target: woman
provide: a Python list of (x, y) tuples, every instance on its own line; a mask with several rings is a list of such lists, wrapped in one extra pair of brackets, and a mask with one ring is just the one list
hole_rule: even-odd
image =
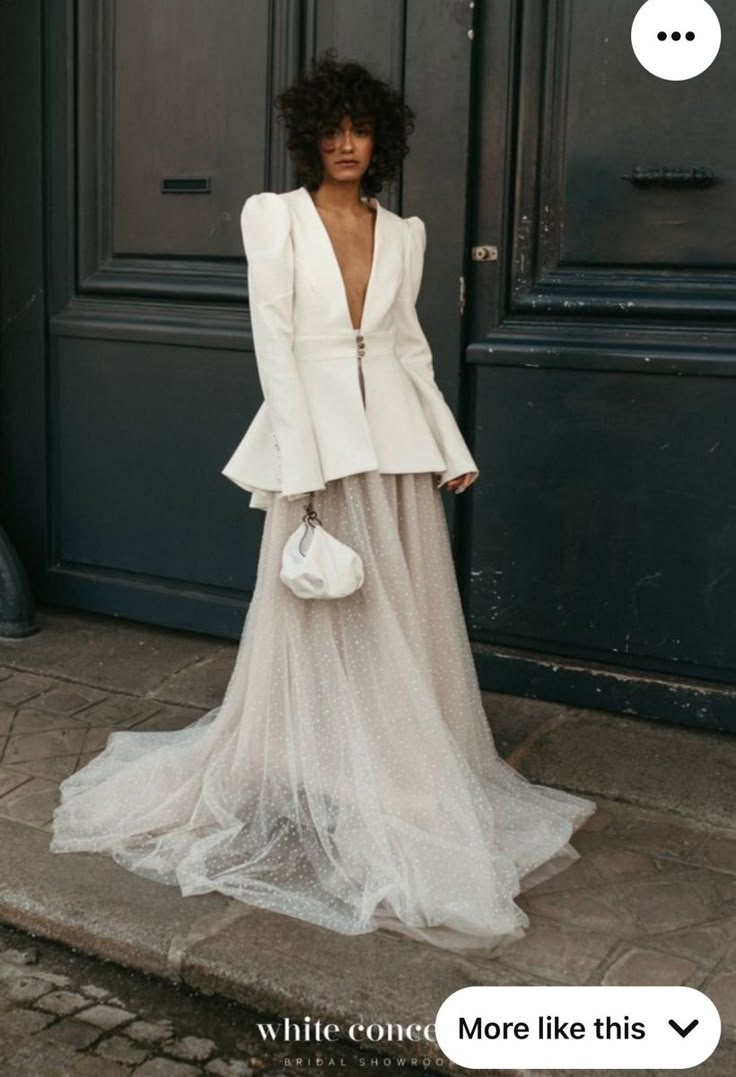
[[(415, 313), (426, 237), (419, 217), (403, 219), (382, 207), (375, 194), (400, 165), (413, 115), (399, 95), (355, 63), (340, 64), (329, 54), (278, 99), (306, 185), (282, 195), (266, 192), (247, 198), (240, 220), (248, 263), (249, 305), (264, 402), (223, 473), (251, 493), (251, 505), (266, 510), (256, 582), (233, 672), (221, 703), (184, 730), (172, 732), (114, 731), (104, 751), (62, 784), (51, 850), (104, 852), (130, 870), (193, 894), (212, 890), (349, 935), (384, 929), (450, 949), (493, 949), (523, 935), (529, 919), (513, 898), (579, 858), (568, 838), (596, 809), (587, 798), (530, 783), (497, 755), (485, 715), (457, 587), (440, 488), (464, 491), (478, 478), (478, 468), (434, 379), (431, 354)], [(346, 598), (310, 601), (296, 597), (279, 578), (283, 544), (299, 524), (310, 492), (325, 529), (360, 552), (366, 576), (362, 586)]]

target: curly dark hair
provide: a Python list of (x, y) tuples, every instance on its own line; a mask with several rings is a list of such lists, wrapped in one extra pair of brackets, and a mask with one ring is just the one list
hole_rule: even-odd
[(377, 195), (398, 172), (402, 161), (408, 152), (408, 137), (414, 129), (415, 112), (405, 103), (402, 93), (372, 75), (364, 66), (353, 60), (338, 61), (336, 48), (327, 48), (321, 58), (313, 60), (310, 70), (300, 76), (282, 93), (275, 98), (275, 105), (287, 128), (287, 146), (305, 186), (313, 191), (322, 183), (324, 172), (318, 145), (321, 136), (339, 125), (347, 113), (355, 124), (369, 122), (373, 123), (374, 147), (371, 163), (361, 178), (362, 192), (368, 196)]

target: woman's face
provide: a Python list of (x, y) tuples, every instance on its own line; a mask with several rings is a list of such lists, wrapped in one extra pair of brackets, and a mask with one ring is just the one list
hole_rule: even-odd
[(373, 125), (367, 121), (354, 125), (350, 116), (345, 114), (340, 125), (332, 130), (326, 129), (317, 143), (324, 170), (325, 178), (338, 181), (357, 181), (369, 167), (374, 147)]

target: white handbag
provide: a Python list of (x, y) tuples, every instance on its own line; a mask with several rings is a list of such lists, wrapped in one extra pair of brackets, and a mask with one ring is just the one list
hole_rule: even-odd
[(356, 551), (327, 532), (314, 508), (312, 492), (309, 497), (302, 524), (288, 537), (283, 550), (280, 578), (297, 597), (310, 599), (319, 598), (338, 598), (347, 596), (359, 588), (364, 582), (364, 571), (362, 559)]

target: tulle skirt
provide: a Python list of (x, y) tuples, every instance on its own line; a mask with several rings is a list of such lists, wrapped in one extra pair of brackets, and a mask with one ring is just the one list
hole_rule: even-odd
[(361, 553), (366, 579), (361, 589), (341, 599), (307, 600), (295, 596), (278, 577), (284, 543), (303, 518), (304, 501), (276, 498), (266, 513), (253, 594), (232, 673), (221, 703), (183, 730), (111, 732), (104, 750), (61, 784), (61, 801), (54, 813), (51, 852), (101, 852), (142, 877), (179, 887), (184, 896), (211, 891), (350, 935), (385, 930), (454, 950), (496, 948), (524, 935), (529, 919), (514, 897), (580, 858), (569, 837), (597, 809), (593, 800), (528, 781), (498, 756), (483, 706), (458, 590), (442, 498), (431, 473), (393, 475), (372, 471), (333, 481), (314, 498), (324, 528)]

